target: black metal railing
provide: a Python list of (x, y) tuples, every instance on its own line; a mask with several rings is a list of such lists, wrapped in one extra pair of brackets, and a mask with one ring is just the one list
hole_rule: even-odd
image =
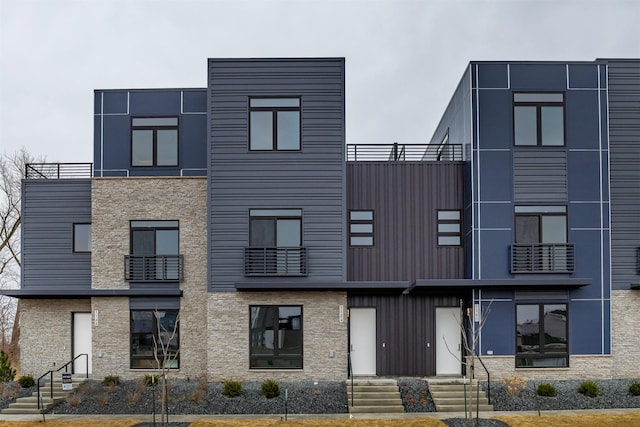
[(93, 171), (93, 163), (29, 163), (25, 165), (25, 179), (68, 179), (91, 178)]
[(37, 401), (39, 410), (43, 409), (43, 403), (42, 401), (43, 397), (40, 392), (41, 384), (41, 380), (49, 376), (50, 399), (53, 399), (53, 372), (60, 372), (63, 368), (65, 372), (68, 372), (68, 367), (75, 362), (75, 360), (83, 356), (85, 357), (85, 372), (86, 378), (89, 378), (89, 369), (88, 354), (83, 353), (78, 355), (68, 362), (56, 370), (50, 370), (38, 378), (36, 382), (37, 390)]
[(476, 355), (476, 356), (484, 370), (487, 376), (487, 392), (488, 404), (491, 404), (491, 381), (490, 374), (486, 366), (479, 355)]
[(183, 263), (184, 265), (183, 255), (157, 255), (153, 256), (131, 255), (124, 255), (124, 271), (125, 281), (144, 282), (169, 281), (174, 281), (183, 282)]
[(245, 250), (245, 276), (307, 276), (307, 248), (303, 247), (247, 247)]
[(446, 144), (442, 145), (428, 144), (347, 144), (347, 161), (355, 162), (360, 161), (398, 162), (407, 161), (463, 161), (463, 146), (460, 144)]
[(538, 243), (536, 244), (513, 244), (511, 247), (511, 273), (573, 273), (575, 266), (574, 244), (550, 244)]

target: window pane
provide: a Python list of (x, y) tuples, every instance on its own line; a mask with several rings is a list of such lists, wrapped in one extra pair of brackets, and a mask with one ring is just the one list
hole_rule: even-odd
[(153, 166), (153, 130), (132, 130), (132, 166)]
[(132, 118), (132, 126), (178, 126), (178, 120), (175, 116), (170, 118)]
[(277, 219), (277, 230), (276, 245), (279, 247), (298, 247), (301, 245), (300, 226), (300, 219)]
[(371, 236), (353, 236), (350, 238), (350, 242), (351, 246), (372, 246), (373, 244), (373, 237)]
[(178, 238), (179, 235), (178, 230), (156, 230), (156, 249), (155, 251), (156, 255), (177, 255), (179, 252), (178, 245), (179, 247)]
[(546, 304), (544, 307), (544, 317), (543, 321), (544, 329), (544, 353), (567, 353), (567, 312), (565, 304)]
[(250, 217), (287, 217), (285, 216), (294, 217), (298, 217), (302, 216), (302, 209), (250, 209)]
[(91, 224), (74, 224), (74, 235), (73, 252), (91, 252)]
[(253, 107), (300, 107), (300, 98), (252, 98), (250, 101), (250, 106)]
[(157, 130), (157, 165), (162, 166), (176, 166), (178, 163), (178, 137), (177, 130), (171, 129), (173, 130)]
[(269, 111), (262, 111), (258, 112), (254, 111), (250, 113), (250, 150), (273, 150), (273, 123), (272, 121), (273, 113)]
[(514, 93), (514, 102), (530, 102), (534, 103), (555, 102), (559, 103), (563, 102), (563, 93)]
[(542, 218), (542, 243), (566, 243), (567, 241), (566, 216), (562, 215), (544, 215)]
[(514, 109), (514, 127), (515, 145), (529, 146), (533, 146), (537, 145), (537, 124), (536, 120), (537, 114), (537, 108), (534, 106), (516, 106)]
[(350, 214), (350, 219), (353, 220), (361, 220), (365, 221), (368, 220), (372, 221), (373, 219), (373, 211), (351, 211)]
[(302, 355), (302, 315), (300, 307), (279, 307), (278, 332), (278, 355)]
[(300, 112), (296, 111), (279, 111), (277, 114), (277, 149), (282, 150), (296, 150), (300, 149)]
[(134, 255), (155, 255), (155, 230), (132, 230), (132, 244), (131, 253)]
[(564, 126), (563, 107), (559, 106), (542, 106), (541, 109), (542, 131), (542, 145), (559, 146), (564, 146)]
[(566, 206), (515, 206), (515, 213), (566, 213)]
[(170, 221), (172, 220), (166, 221), (162, 220), (156, 221), (140, 221), (136, 220), (131, 222), (131, 228), (155, 227), (160, 228), (179, 228), (179, 221)]
[(437, 216), (438, 216), (438, 220), (460, 220), (460, 211), (438, 211)]
[(539, 216), (533, 216), (517, 215), (515, 219), (515, 243), (527, 244), (534, 243), (540, 243)]
[(459, 246), (460, 244), (460, 236), (438, 236), (438, 245), (445, 246)]
[(442, 224), (438, 224), (438, 232), (443, 233), (460, 233), (460, 224), (459, 224), (440, 223)]
[(517, 353), (532, 353), (536, 354), (540, 352), (539, 344), (540, 344), (539, 334), (540, 330), (539, 305), (535, 304), (536, 305), (517, 305), (517, 335), (516, 337)]
[(355, 224), (351, 224), (350, 227), (350, 231), (353, 233), (373, 233), (373, 225), (369, 223), (370, 224), (361, 224), (357, 223)]
[(253, 247), (276, 247), (275, 236), (275, 220), (271, 219), (252, 219), (250, 223), (250, 245)]

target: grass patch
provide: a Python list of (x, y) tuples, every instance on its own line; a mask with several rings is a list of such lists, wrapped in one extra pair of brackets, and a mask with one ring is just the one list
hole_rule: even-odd
[(629, 426), (640, 426), (640, 413), (633, 413), (599, 414), (595, 413), (593, 414), (540, 416), (499, 416), (493, 418), (505, 422), (512, 427), (546, 427), (550, 426), (559, 427), (588, 427)]

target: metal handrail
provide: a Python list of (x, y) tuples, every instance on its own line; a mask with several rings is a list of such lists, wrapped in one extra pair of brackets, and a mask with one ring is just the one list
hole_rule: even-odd
[(574, 244), (570, 243), (515, 243), (511, 245), (511, 273), (573, 273), (575, 268), (575, 251)]
[(184, 256), (180, 254), (176, 255), (124, 255), (124, 281), (143, 282), (172, 281), (182, 282), (184, 279)]
[(394, 143), (392, 144), (348, 144), (346, 148), (346, 160), (349, 162), (366, 162), (370, 161), (377, 162), (403, 162), (407, 161), (426, 162), (451, 161), (463, 161), (463, 144), (447, 144), (443, 145), (429, 144), (402, 144)]
[(90, 178), (92, 177), (93, 169), (93, 163), (27, 163), (25, 166), (25, 179), (67, 179)]
[(307, 261), (307, 247), (246, 247), (244, 252), (245, 258), (245, 276), (308, 276)]
[(477, 359), (479, 360), (487, 375), (487, 380), (488, 386), (487, 391), (488, 403), (491, 404), (490, 384), (490, 374), (484, 363), (479, 355), (476, 355)]
[(351, 353), (349, 350), (348, 355), (348, 372), (350, 380), (351, 394), (351, 405), (353, 408), (354, 404), (354, 390), (353, 392), (354, 384), (353, 371), (352, 366)]
[(88, 354), (86, 353), (79, 354), (70, 361), (60, 367), (56, 370), (50, 370), (38, 378), (36, 382), (37, 388), (37, 406), (38, 410), (42, 410), (42, 396), (40, 393), (40, 381), (48, 375), (49, 375), (50, 389), (50, 398), (53, 399), (53, 373), (60, 371), (65, 368), (65, 372), (68, 372), (68, 366), (73, 363), (77, 359), (81, 357), (81, 356), (85, 356), (86, 370), (85, 368), (86, 378), (89, 378), (88, 359)]

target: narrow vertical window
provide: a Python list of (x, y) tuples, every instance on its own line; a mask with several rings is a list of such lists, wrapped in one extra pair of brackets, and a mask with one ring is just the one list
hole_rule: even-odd
[(288, 151), (300, 150), (301, 140), (300, 98), (251, 98), (249, 102), (250, 116), (250, 150), (259, 151)]
[(73, 252), (91, 252), (91, 223), (74, 223), (73, 226)]
[(374, 245), (374, 210), (351, 210), (349, 213), (349, 239), (350, 246), (357, 247), (369, 247)]
[(461, 212), (458, 210), (439, 210), (437, 213), (438, 246), (461, 246)]

